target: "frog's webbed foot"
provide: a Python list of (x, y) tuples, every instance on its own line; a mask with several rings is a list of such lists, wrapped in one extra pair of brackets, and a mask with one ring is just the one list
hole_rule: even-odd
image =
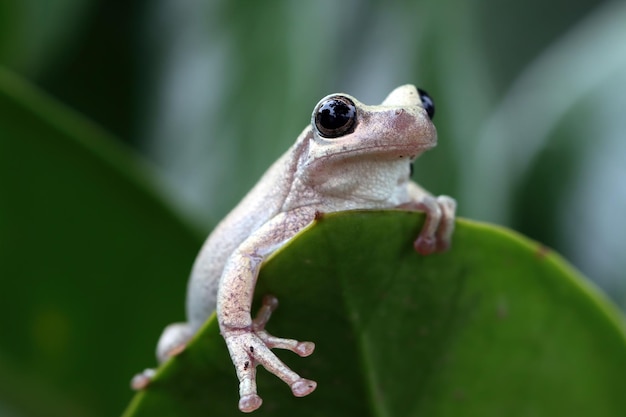
[(257, 395), (256, 382), (256, 366), (259, 364), (288, 384), (295, 396), (300, 397), (306, 396), (316, 389), (316, 382), (302, 378), (288, 367), (272, 353), (270, 349), (277, 348), (290, 350), (302, 357), (312, 354), (315, 347), (313, 342), (301, 342), (294, 340), (275, 337), (269, 334), (264, 328), (272, 313), (278, 307), (278, 300), (272, 296), (265, 296), (262, 306), (252, 324), (251, 329), (244, 329), (222, 328), (222, 333), (227, 345), (240, 382), (240, 394), (239, 409), (244, 412), (252, 412), (261, 406), (263, 400)]
[[(188, 323), (174, 323), (165, 328), (158, 342), (156, 352), (157, 359), (160, 364), (169, 358), (180, 353), (186, 348), (187, 344), (193, 335), (193, 333)], [(153, 369), (148, 368), (134, 376), (131, 381), (131, 388), (134, 390), (141, 390), (146, 388), (150, 383), (156, 371)]]
[(426, 212), (426, 220), (418, 237), (414, 243), (415, 250), (421, 254), (426, 255), (436, 252), (441, 252), (449, 249), (451, 241), (451, 237), (454, 230), (454, 223), (456, 207), (456, 202), (453, 198), (444, 195), (436, 197), (426, 195), (416, 202), (409, 203), (410, 208)]

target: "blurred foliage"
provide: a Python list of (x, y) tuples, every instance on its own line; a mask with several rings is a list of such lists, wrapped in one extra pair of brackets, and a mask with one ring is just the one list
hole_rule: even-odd
[[(508, 225), (557, 249), (626, 308), (626, 222), (621, 215), (626, 208), (625, 119), (622, 115), (626, 102), (626, 1), (573, 0), (393, 1), (285, 1), (243, 2), (187, 0), (108, 2), (101, 0), (7, 0), (0, 3), (0, 64), (120, 138), (115, 139), (38, 94), (8, 72), (1, 72), (3, 96), (0, 108), (0, 265), (4, 275), (0, 277), (0, 307), (4, 309), (3, 334), (16, 341), (12, 352), (0, 341), (0, 374), (14, 377), (0, 380), (0, 386), (32, 386), (30, 396), (58, 397), (33, 376), (37, 362), (22, 368), (24, 358), (38, 358), (43, 352), (22, 350), (63, 323), (57, 336), (66, 342), (79, 332), (84, 339), (68, 352), (58, 345), (45, 355), (75, 355), (81, 349), (102, 349), (100, 364), (77, 361), (75, 369), (49, 369), (87, 399), (76, 408), (95, 408), (110, 416), (120, 405), (99, 403), (95, 392), (115, 385), (98, 377), (98, 369), (110, 367), (114, 379), (145, 363), (154, 346), (136, 346), (135, 340), (157, 339), (161, 326), (181, 317), (186, 274), (201, 238), (159, 203), (162, 192), (183, 216), (205, 232), (235, 204), (273, 160), (295, 140), (320, 97), (336, 91), (345, 91), (368, 103), (377, 103), (398, 84), (414, 83), (427, 90), (436, 100), (440, 146), (417, 161), (415, 178), (429, 190), (458, 197), (460, 215)], [(0, 401), (0, 415), (53, 415), (54, 411), (18, 414)], [(4, 146), (9, 133), (25, 138), (19, 149)], [(37, 262), (39, 252), (58, 254), (54, 266)], [(124, 155), (130, 146), (146, 164), (139, 167)], [(106, 155), (118, 165), (104, 169), (94, 155)], [(75, 282), (67, 271), (85, 271), (85, 282)], [(85, 383), (78, 387), (74, 376), (88, 369)], [(110, 397), (123, 398), (125, 379)], [(149, 221), (161, 225), (151, 234), (144, 232)], [(75, 406), (69, 397), (56, 416)], [(80, 325), (63, 319), (79, 313)], [(8, 259), (6, 247), (24, 257)], [(18, 284), (31, 283), (32, 291), (17, 290)], [(129, 361), (118, 368), (112, 357)], [(124, 331), (111, 327), (124, 321)], [(142, 221), (145, 227), (128, 228)]]
[[(153, 348), (141, 340), (155, 339), (163, 325), (182, 310), (185, 278), (201, 240), (163, 203), (136, 162), (106, 134), (90, 123), (47, 99), (15, 77), (0, 71), (0, 213), (0, 327), (4, 336), (0, 340), (0, 401), (19, 405), (25, 416), (101, 416), (118, 414), (129, 395), (128, 377), (152, 355)], [(161, 302), (172, 294), (182, 294), (165, 305)]]

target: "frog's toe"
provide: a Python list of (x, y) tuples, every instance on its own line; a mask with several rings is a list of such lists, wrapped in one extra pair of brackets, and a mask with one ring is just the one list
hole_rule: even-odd
[(291, 384), (290, 387), (294, 396), (299, 397), (303, 397), (309, 394), (315, 390), (318, 384), (314, 381), (302, 378)]
[(276, 337), (263, 330), (261, 330), (254, 333), (262, 340), (267, 347), (271, 349), (275, 348), (289, 350), (302, 357), (310, 356), (314, 352), (315, 346), (314, 342), (304, 341), (304, 342), (296, 340)]
[(450, 197), (443, 195), (436, 198), (441, 210), (442, 215), (436, 235), (437, 241), (437, 251), (440, 252), (446, 251), (450, 248), (451, 244), (452, 235), (454, 231), (456, 206), (456, 201)]
[(262, 404), (262, 399), (256, 394), (248, 394), (250, 395), (245, 395), (241, 397), (238, 404), (240, 411), (248, 413), (254, 411), (259, 408)]
[(147, 368), (142, 372), (135, 375), (131, 380), (130, 384), (132, 389), (136, 391), (142, 390), (148, 387), (154, 376), (156, 372), (154, 369)]
[(308, 356), (312, 354), (315, 348), (315, 344), (312, 342), (298, 342), (296, 348), (292, 351), (302, 357), (304, 357)]
[(299, 341), (292, 339), (279, 338), (272, 335), (265, 330), (265, 326), (268, 322), (272, 313), (278, 306), (278, 302), (277, 298), (271, 295), (266, 295), (263, 299), (262, 305), (253, 321), (253, 328), (254, 332), (264, 343), (270, 349), (276, 348), (289, 350), (297, 354), (303, 358), (312, 354), (315, 348), (315, 343), (307, 341)]
[(414, 243), (414, 249), (422, 255), (429, 255), (433, 253), (437, 250), (437, 242), (435, 238), (427, 236), (419, 236), (417, 240)]
[(263, 297), (262, 304), (257, 314), (253, 320), (253, 329), (256, 331), (263, 330), (271, 317), (271, 315), (278, 306), (278, 300), (275, 296), (268, 294)]

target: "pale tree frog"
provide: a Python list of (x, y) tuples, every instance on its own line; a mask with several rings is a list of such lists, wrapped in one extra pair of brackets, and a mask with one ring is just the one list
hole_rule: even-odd
[[(415, 250), (424, 255), (448, 249), (453, 230), (456, 202), (448, 196), (434, 197), (410, 180), (412, 162), (423, 152), (435, 146), (437, 141), (436, 129), (431, 121), (435, 106), (427, 94), (411, 85), (404, 85), (393, 90), (381, 105), (369, 106), (346, 94), (335, 94), (325, 97), (315, 106), (310, 123), (300, 135), (293, 146), (273, 164), (256, 185), (227, 217), (221, 221), (205, 242), (192, 269), (187, 296), (187, 322), (172, 324), (164, 330), (157, 347), (157, 356), (160, 362), (181, 351), (215, 309), (221, 333), (226, 343), (240, 382), (240, 411), (249, 412), (259, 408), (263, 400), (257, 395), (255, 367), (260, 364), (288, 384), (296, 397), (306, 396), (316, 388), (316, 383), (299, 376), (274, 355), (272, 348), (288, 349), (303, 357), (313, 354), (314, 343), (273, 337), (264, 328), (278, 301), (266, 295), (258, 317), (251, 319), (251, 306), (258, 273), (263, 261), (322, 213), (354, 209), (375, 209), (400, 208), (426, 212), (426, 221), (414, 244)], [(138, 390), (148, 385), (152, 373), (147, 370), (133, 378), (132, 386)]]

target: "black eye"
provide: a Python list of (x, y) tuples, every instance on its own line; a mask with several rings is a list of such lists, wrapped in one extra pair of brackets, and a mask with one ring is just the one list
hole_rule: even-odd
[(343, 135), (352, 132), (354, 128), (356, 120), (356, 109), (354, 104), (351, 100), (344, 96), (335, 96), (325, 100), (319, 104), (315, 113), (315, 125), (321, 136), (328, 138), (335, 138)]
[(423, 106), (431, 120), (433, 119), (435, 112), (435, 105), (433, 100), (426, 91), (423, 90), (418, 88), (418, 92), (420, 96), (420, 98), (423, 104)]

